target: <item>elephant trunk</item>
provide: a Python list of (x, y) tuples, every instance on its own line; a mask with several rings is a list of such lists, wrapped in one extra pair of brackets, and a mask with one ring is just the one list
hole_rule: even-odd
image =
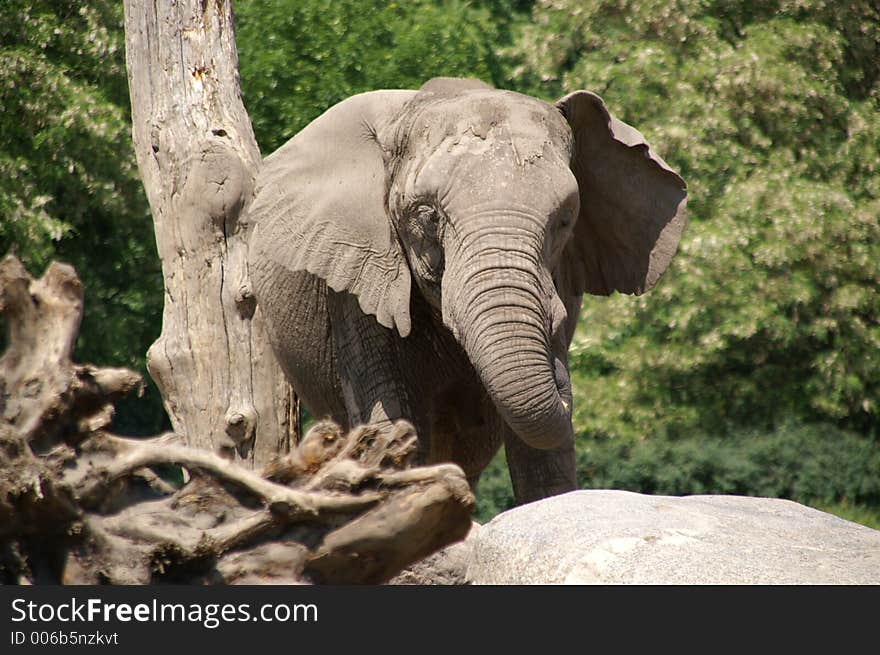
[(508, 244), (482, 244), (460, 247), (452, 261), (448, 261), (443, 283), (444, 320), (466, 352), (502, 417), (527, 445), (541, 449), (552, 449), (571, 443), (573, 438), (571, 422), (571, 389), (566, 366), (554, 354), (550, 344), (552, 328), (561, 321), (561, 303), (555, 293), (549, 274), (540, 265), (539, 248), (512, 249)]

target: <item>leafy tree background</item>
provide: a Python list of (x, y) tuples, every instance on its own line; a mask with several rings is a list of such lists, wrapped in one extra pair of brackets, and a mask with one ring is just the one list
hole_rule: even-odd
[[(586, 298), (571, 357), (575, 393), (578, 466), (582, 485), (663, 493), (733, 493), (789, 497), (880, 527), (880, 159), (880, 12), (871, 1), (746, 0), (450, 0), (238, 0), (236, 9), (243, 92), (262, 150), (268, 154), (331, 105), (355, 93), (381, 88), (413, 88), (434, 75), (466, 75), (550, 100), (581, 87), (599, 92), (616, 115), (637, 126), (689, 183), (689, 226), (672, 267), (655, 290), (642, 297)], [(131, 152), (120, 3), (11, 0), (0, 6), (0, 195), (0, 251), (15, 249), (34, 272), (54, 257), (75, 263), (86, 284), (87, 306), (78, 352), (82, 360), (143, 367), (143, 356), (160, 329), (162, 288), (151, 225)], [(478, 515), (484, 521), (513, 502), (502, 454), (484, 475), (478, 491)], [(164, 420), (154, 389), (145, 400), (123, 407), (117, 422), (130, 432), (154, 433)]]
[(115, 428), (130, 434), (150, 434), (166, 426), (160, 397), (145, 370), (145, 352), (160, 331), (163, 296), (163, 284), (148, 207), (136, 167), (131, 142), (130, 115), (124, 53), (122, 4), (114, 0), (91, 0), (87, 3), (64, 0), (4, 0), (0, 5), (0, 245), (0, 256), (14, 251), (32, 273), (41, 273), (53, 258), (74, 264), (85, 286), (85, 312), (75, 355), (79, 360), (139, 369), (149, 383), (145, 398), (122, 401)]

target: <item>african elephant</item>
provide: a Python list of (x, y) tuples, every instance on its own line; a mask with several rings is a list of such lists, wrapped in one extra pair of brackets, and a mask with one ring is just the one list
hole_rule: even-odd
[(653, 287), (673, 257), (685, 219), (686, 183), (649, 148), (640, 132), (611, 116), (599, 96), (579, 90), (553, 104), (471, 80), (438, 78), (415, 90), (383, 90), (356, 95), (332, 107), (264, 161), (249, 212), (253, 229), (248, 266), (256, 298), (266, 317), (272, 345), (290, 381), (311, 413), (332, 418), (345, 426), (406, 418), (416, 427), (422, 462), (452, 461), (460, 465), (473, 484), (503, 442), (518, 503), (525, 502), (576, 488), (567, 354), (584, 294), (641, 293)]

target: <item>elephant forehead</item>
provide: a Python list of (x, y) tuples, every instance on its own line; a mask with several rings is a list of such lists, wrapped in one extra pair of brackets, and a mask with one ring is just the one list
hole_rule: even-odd
[(437, 196), (442, 198), (446, 211), (453, 216), (465, 216), (476, 210), (501, 210), (516, 206), (520, 207), (522, 215), (549, 217), (573, 202), (576, 212), (578, 199), (578, 185), (567, 160), (554, 150), (545, 148), (536, 158), (523, 158), (522, 152), (516, 152), (515, 143), (499, 141), (491, 142), (473, 136), (460, 140), (451, 150), (439, 149), (420, 166), (412, 166), (401, 189), (407, 199)]
[(480, 147), (472, 139), (508, 141), (515, 145), (524, 158), (539, 156), (545, 145), (556, 147), (564, 151), (570, 151), (571, 136), (566, 122), (554, 107), (540, 100), (511, 92), (490, 90), (485, 92), (471, 92), (426, 103), (416, 117), (412, 132), (423, 145), (433, 148), (444, 146), (448, 149), (463, 143), (469, 150)]
[(462, 185), (469, 179), (474, 181), (491, 180), (496, 183), (508, 182), (512, 185), (521, 184), (531, 187), (553, 173), (562, 171), (569, 172), (568, 158), (546, 139), (537, 139), (507, 134), (494, 138), (482, 139), (475, 135), (474, 134), (451, 135), (444, 138), (420, 164), (411, 168), (414, 186), (431, 188), (438, 185), (449, 184)]
[(429, 98), (420, 105), (421, 110), (415, 118), (414, 130), (426, 136), (439, 134), (447, 135), (453, 132), (462, 132), (467, 130), (484, 139), (492, 129), (509, 121), (512, 107), (509, 102), (503, 102), (496, 92), (484, 93), (471, 92), (450, 97)]

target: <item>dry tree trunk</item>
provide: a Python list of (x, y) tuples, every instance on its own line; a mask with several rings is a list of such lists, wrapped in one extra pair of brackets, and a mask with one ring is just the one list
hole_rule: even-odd
[[(53, 263), (41, 280), (33, 280), (14, 256), (0, 261), (0, 312), (7, 324), (8, 348), (0, 357), (0, 583), (231, 583), (377, 583), (386, 581), (408, 565), (467, 534), (474, 500), (461, 468), (451, 464), (411, 468), (418, 446), (411, 426), (401, 421), (390, 434), (365, 425), (344, 436), (334, 424), (318, 423), (289, 454), (272, 459), (260, 474), (207, 450), (185, 446), (179, 436), (171, 433), (150, 439), (127, 439), (106, 432), (113, 415), (113, 402), (140, 385), (140, 376), (128, 370), (75, 364), (70, 360), (82, 313), (83, 289), (72, 267)], [(184, 467), (191, 479), (179, 488), (157, 474), (168, 467)]]
[(243, 220), (243, 208), (249, 202), (261, 157), (240, 93), (231, 0), (125, 0), (126, 53), (132, 106), (134, 142), (138, 163), (154, 218), (156, 238), (166, 284), (162, 334), (148, 352), (148, 369), (160, 389), (175, 432), (184, 435), (190, 445), (221, 453), (252, 467), (264, 464), (274, 455), (288, 451), (296, 437), (296, 400), (275, 359), (261, 325), (261, 315), (251, 290), (247, 267), (248, 226)]

